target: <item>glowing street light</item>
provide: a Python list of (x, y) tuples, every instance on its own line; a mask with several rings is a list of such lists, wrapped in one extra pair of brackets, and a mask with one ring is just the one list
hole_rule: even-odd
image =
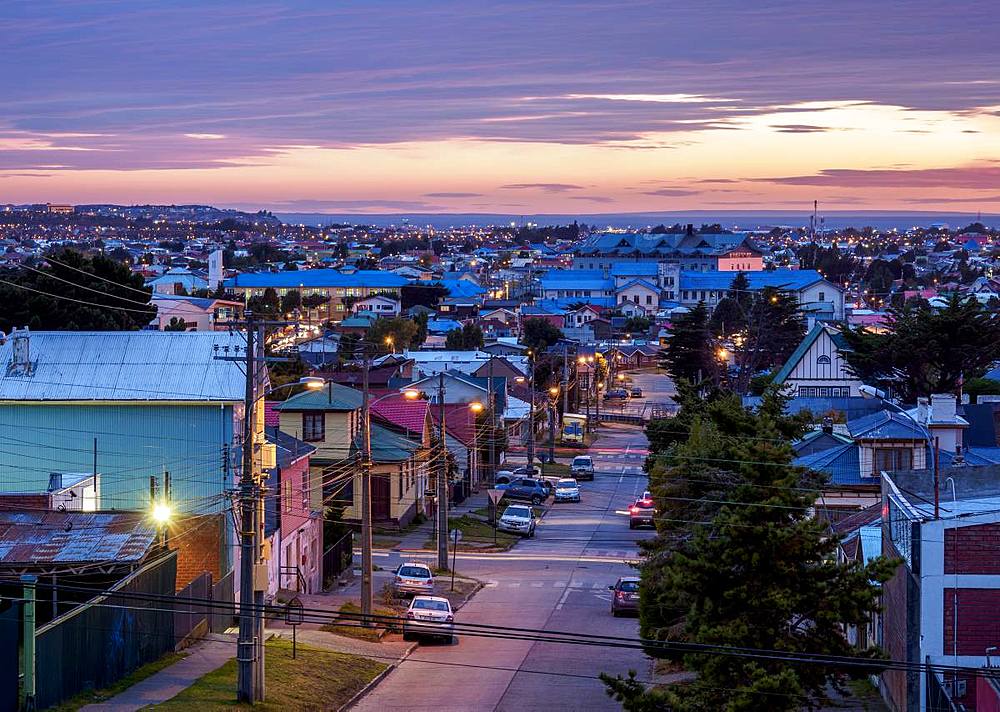
[(729, 353), (727, 349), (723, 347), (720, 347), (717, 352), (717, 356), (720, 360), (724, 361), (728, 359)]
[(470, 410), (474, 413), (478, 413), (482, 411), (484, 407), (482, 403), (477, 401), (478, 402), (471, 402), (469, 405)]

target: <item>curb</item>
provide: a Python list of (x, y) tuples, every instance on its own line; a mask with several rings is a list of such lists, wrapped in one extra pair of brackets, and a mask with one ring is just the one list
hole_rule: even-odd
[(406, 660), (411, 653), (416, 649), (419, 643), (413, 643), (408, 647), (400, 658), (394, 663), (389, 664), (386, 669), (380, 673), (355, 694), (352, 698), (343, 705), (338, 708), (337, 712), (345, 712), (353, 707), (358, 703), (366, 696), (395, 669), (401, 663)]

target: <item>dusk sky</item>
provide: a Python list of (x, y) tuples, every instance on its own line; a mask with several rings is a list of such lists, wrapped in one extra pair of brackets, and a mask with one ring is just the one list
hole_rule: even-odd
[(920, 1), (761, 2), (752, 0), (464, 2), (425, 0), (406, 2), (111, 2), (66, 0), (51, 2), (6, 2), (0, 19), (3, 107), (0, 117), (0, 202), (186, 202), (301, 212), (420, 212), (583, 213), (704, 209), (801, 209), (817, 198), (825, 209), (1000, 211), (1000, 13), (995, 2)]

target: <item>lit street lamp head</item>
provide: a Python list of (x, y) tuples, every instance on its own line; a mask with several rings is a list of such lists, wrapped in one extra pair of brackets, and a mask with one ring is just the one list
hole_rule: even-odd
[(559, 395), (560, 389), (554, 386), (549, 389), (549, 394), (554, 397)]
[(469, 405), (470, 410), (475, 413), (478, 413), (483, 410), (484, 407), (482, 403), (478, 402), (471, 402)]
[(323, 388), (326, 383), (325, 379), (317, 377), (303, 377), (298, 381), (298, 385), (302, 385), (311, 390), (317, 390)]
[(410, 400), (414, 400), (420, 397), (421, 392), (415, 389), (408, 389), (403, 391), (403, 397)]

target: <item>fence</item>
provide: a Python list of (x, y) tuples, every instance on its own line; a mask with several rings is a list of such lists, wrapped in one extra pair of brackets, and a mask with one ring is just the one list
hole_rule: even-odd
[(174, 603), (174, 633), (178, 644), (190, 636), (203, 623), (206, 630), (209, 626), (209, 618), (213, 609), (203, 605), (185, 601), (184, 599), (200, 599), (204, 600), (212, 598), (212, 576), (210, 572), (204, 572), (193, 580), (184, 588), (175, 594), (179, 600)]
[(235, 601), (235, 571), (231, 571), (211, 587), (211, 597), (217, 605), (212, 608), (209, 617), (209, 627), (212, 632), (221, 633), (231, 627), (235, 619), (235, 609), (233, 605)]
[[(83, 690), (108, 686), (142, 665), (157, 659), (175, 647), (174, 614), (169, 605), (109, 593), (97, 597), (46, 624), (36, 631), (36, 678), (43, 683), (37, 686), (36, 707), (42, 709), (55, 705)], [(173, 552), (146, 565), (112, 587), (112, 591), (153, 596), (173, 596), (175, 586), (177, 555)]]
[(16, 712), (19, 707), (18, 693), (19, 689), (19, 646), (21, 626), (21, 603), (0, 603), (0, 712)]
[(337, 577), (353, 563), (353, 532), (349, 531), (339, 540), (324, 551), (322, 561), (323, 582), (325, 588), (328, 582)]

